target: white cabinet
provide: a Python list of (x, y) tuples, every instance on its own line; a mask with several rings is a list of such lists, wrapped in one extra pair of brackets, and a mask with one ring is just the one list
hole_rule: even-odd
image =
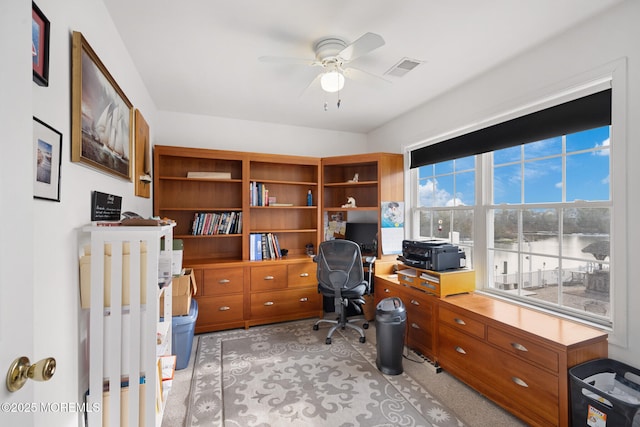
[[(83, 311), (84, 324), (88, 374), (87, 421), (90, 427), (105, 425), (160, 426), (168, 387), (163, 389), (158, 367), (159, 356), (171, 354), (171, 257), (173, 225), (132, 227), (128, 226), (87, 226), (82, 229), (81, 242), (81, 289), (84, 308), (88, 302), (88, 313)], [(165, 294), (164, 307), (159, 307), (160, 294)], [(161, 253), (161, 240), (167, 250)], [(88, 239), (91, 243), (83, 245)]]

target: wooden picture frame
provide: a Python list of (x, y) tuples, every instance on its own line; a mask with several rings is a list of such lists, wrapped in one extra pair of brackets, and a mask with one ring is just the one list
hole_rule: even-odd
[(42, 86), (48, 86), (49, 72), (49, 50), (50, 28), (50, 22), (34, 2), (32, 2), (32, 47), (33, 81)]
[(34, 180), (33, 184), (34, 198), (60, 202), (61, 161), (62, 145), (62, 134), (53, 128), (37, 118), (33, 116)]
[(150, 198), (151, 176), (151, 158), (149, 134), (149, 128), (148, 124), (138, 109), (135, 109), (135, 160), (134, 179), (135, 195), (141, 197)]
[(133, 144), (133, 106), (81, 33), (73, 31), (72, 39), (72, 162), (80, 162), (118, 177), (131, 181)]

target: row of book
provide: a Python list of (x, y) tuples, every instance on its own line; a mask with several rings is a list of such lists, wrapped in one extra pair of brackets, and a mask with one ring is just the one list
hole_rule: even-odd
[(250, 206), (269, 206), (269, 195), (268, 190), (265, 184), (260, 182), (250, 181)]
[(250, 260), (255, 260), (276, 259), (282, 257), (281, 250), (277, 236), (271, 233), (252, 233), (250, 236)]
[(204, 235), (227, 234), (238, 234), (242, 232), (242, 212), (230, 211), (228, 212), (217, 212), (195, 213), (194, 220), (192, 226), (192, 235)]

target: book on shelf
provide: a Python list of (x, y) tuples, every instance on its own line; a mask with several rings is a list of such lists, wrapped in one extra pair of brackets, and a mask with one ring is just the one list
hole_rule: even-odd
[(188, 171), (187, 174), (187, 178), (198, 179), (231, 179), (231, 173), (229, 172), (202, 171)]
[(250, 181), (250, 206), (269, 206), (269, 191), (267, 187), (264, 183), (254, 181)]
[(272, 233), (250, 233), (250, 260), (254, 261), (258, 260), (277, 259), (282, 258), (279, 242), (277, 236)]
[(192, 225), (191, 232), (192, 235), (207, 235), (230, 234), (238, 234), (242, 232), (242, 213), (234, 211), (227, 211), (223, 212), (213, 212), (195, 213)]

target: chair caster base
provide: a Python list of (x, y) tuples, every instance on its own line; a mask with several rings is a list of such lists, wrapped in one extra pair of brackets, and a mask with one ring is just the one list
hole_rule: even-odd
[(313, 326), (313, 330), (315, 331), (319, 330), (319, 325), (315, 324)]
[(360, 337), (359, 339), (360, 343), (364, 343), (366, 342), (366, 338), (364, 337)]
[(368, 323), (364, 323), (363, 326), (364, 329), (368, 329), (369, 328), (369, 324)]
[(332, 341), (332, 339), (330, 338), (326, 338), (325, 343), (328, 345), (330, 345)]

